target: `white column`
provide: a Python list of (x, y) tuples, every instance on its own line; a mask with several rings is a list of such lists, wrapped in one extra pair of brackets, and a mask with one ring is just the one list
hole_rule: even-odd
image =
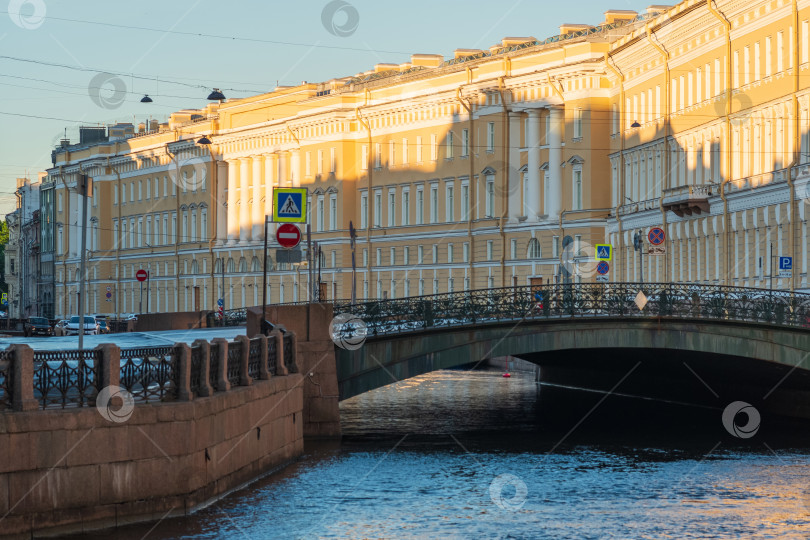
[[(228, 209), (226, 205), (227, 201), (228, 171), (227, 163), (217, 161), (215, 165), (217, 168), (217, 190), (215, 195), (216, 199), (214, 202), (216, 205), (216, 231), (217, 245), (222, 245), (227, 237), (227, 227)], [(214, 216), (209, 216), (210, 219)]]
[(291, 186), (288, 170), (288, 162), (289, 152), (283, 151), (285, 152), (279, 152), (277, 161), (278, 163), (278, 186), (282, 186), (283, 183), (286, 186)]
[(548, 137), (549, 153), (549, 193), (548, 218), (553, 220), (558, 218), (561, 210), (562, 200), (562, 177), (561, 173), (562, 155), (562, 132), (564, 120), (564, 107), (550, 107), (550, 125)]
[(275, 174), (277, 171), (275, 160), (276, 156), (275, 154), (270, 154), (265, 156), (265, 172), (264, 183), (265, 205), (265, 215), (272, 215), (272, 201), (273, 189), (276, 184), (275, 181)]
[(528, 213), (527, 220), (531, 222), (537, 221), (540, 210), (540, 184), (541, 180), (540, 161), (540, 113), (539, 109), (530, 109), (528, 112), (529, 116), (528, 129), (528, 196)]
[(235, 244), (239, 235), (239, 225), (237, 209), (237, 160), (227, 162), (228, 169), (227, 176), (227, 238), (229, 244)]
[(293, 150), (290, 154), (290, 167), (293, 187), (298, 187), (301, 185), (300, 164), (300, 150)]
[(248, 200), (249, 196), (249, 158), (243, 158), (239, 160), (240, 166), (240, 194), (239, 217), (239, 243), (247, 243), (250, 239), (250, 225), (249, 204)]
[(263, 238), (263, 226), (264, 218), (263, 214), (264, 206), (261, 200), (263, 192), (262, 185), (262, 166), (263, 158), (260, 156), (253, 156), (252, 161), (253, 167), (251, 183), (253, 187), (252, 194), (252, 204), (251, 208), (252, 214), (252, 238), (255, 242)]
[(507, 173), (507, 190), (508, 218), (510, 222), (517, 222), (518, 218), (521, 214), (521, 203), (522, 194), (520, 178), (521, 174), (519, 170), (520, 166), (520, 130), (522, 118), (518, 113), (513, 113), (509, 120), (509, 147), (507, 150), (509, 153), (509, 167)]

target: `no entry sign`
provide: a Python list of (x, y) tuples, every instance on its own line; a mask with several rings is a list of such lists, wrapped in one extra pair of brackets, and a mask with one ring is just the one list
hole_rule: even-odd
[(296, 247), (301, 242), (301, 233), (299, 229), (295, 224), (285, 223), (279, 226), (276, 233), (276, 238), (280, 246), (284, 248), (289, 249)]
[(148, 272), (142, 269), (141, 269), (137, 271), (135, 275), (136, 279), (140, 282), (146, 281), (148, 277)]

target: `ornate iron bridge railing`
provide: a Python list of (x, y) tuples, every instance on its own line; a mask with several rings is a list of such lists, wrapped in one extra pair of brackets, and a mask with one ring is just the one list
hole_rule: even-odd
[(595, 319), (613, 317), (642, 318), (706, 319), (756, 323), (787, 327), (810, 328), (810, 294), (785, 291), (695, 284), (653, 283), (581, 283), (475, 290), (426, 296), (358, 303), (339, 302), (334, 305), (335, 314), (349, 314), (336, 337), (350, 340), (359, 332), (365, 332), (367, 336), (401, 333), (426, 329), (505, 321), (548, 319)]

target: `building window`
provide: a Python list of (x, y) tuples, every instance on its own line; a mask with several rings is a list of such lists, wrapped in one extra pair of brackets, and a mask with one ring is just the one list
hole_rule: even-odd
[(578, 139), (582, 138), (583, 134), (582, 129), (583, 111), (580, 107), (574, 110), (573, 132), (574, 131), (573, 135), (574, 139)]
[(316, 170), (318, 175), (322, 175), (323, 173), (323, 151), (321, 150), (317, 150), (316, 157)]
[(362, 257), (362, 262), (364, 267), (367, 267), (368, 265), (368, 249), (364, 248), (363, 250)]
[(438, 142), (436, 134), (431, 134), (430, 149), (430, 157), (431, 161), (436, 161), (438, 158)]
[(396, 210), (395, 191), (391, 190), (388, 194), (388, 226), (393, 227), (396, 225), (395, 220), (396, 215), (395, 208)]
[(403, 265), (408, 265), (409, 263), (409, 258), (410, 248), (406, 245), (403, 249)]
[(362, 146), (361, 165), (361, 169), (363, 170), (367, 170), (368, 168), (368, 153), (369, 149), (367, 144)]
[(446, 138), (446, 158), (451, 160), (454, 156), (454, 134), (452, 131), (448, 131)]
[(451, 222), (455, 221), (454, 216), (454, 186), (449, 184), (446, 188), (446, 221)]
[(469, 156), (469, 130), (465, 128), (462, 132), (462, 142), (461, 157), (465, 157)]
[(448, 254), (448, 258), (447, 262), (449, 263), (453, 263), (454, 261), (454, 248), (453, 244), (449, 243), (447, 248)]
[(573, 179), (572, 202), (572, 210), (582, 210), (582, 169), (573, 169)]
[(517, 257), (517, 240), (515, 239), (511, 239), (510, 244), (510, 258), (514, 261)]
[(469, 243), (465, 242), (462, 247), (463, 247), (463, 262), (469, 262)]
[(417, 251), (417, 263), (419, 264), (423, 264), (424, 262), (424, 247), (423, 245), (419, 245)]
[(395, 266), (396, 264), (396, 249), (395, 247), (391, 247), (389, 251), (390, 261), (390, 266)]
[(559, 256), (559, 249), (560, 245), (559, 240), (559, 236), (553, 236), (552, 249), (552, 257), (554, 258), (558, 258)]
[(382, 202), (382, 193), (379, 191), (374, 193), (374, 217), (373, 215), (374, 226), (381, 227)]
[(490, 121), (487, 125), (487, 152), (494, 152), (495, 144), (495, 123)]
[(324, 230), (325, 213), (325, 209), (324, 207), (325, 203), (323, 195), (319, 195), (317, 199), (317, 214), (316, 231), (321, 232)]
[(423, 151), (422, 144), (422, 137), (417, 135), (416, 140), (416, 159), (417, 163), (422, 163), (423, 159), (422, 158), (422, 149)]
[(330, 148), (330, 173), (335, 173), (336, 171), (336, 152), (335, 148)]
[(402, 197), (402, 225), (410, 225), (410, 194), (408, 190), (403, 190)]
[(469, 220), (469, 205), (470, 201), (469, 194), (469, 184), (462, 184), (461, 189), (461, 220), (465, 221)]
[(311, 166), (311, 153), (312, 152), (309, 151), (305, 152), (305, 175), (306, 177), (310, 177), (312, 173)]
[(431, 198), (430, 201), (430, 223), (438, 223), (438, 186), (431, 186), (430, 193)]
[(424, 224), (424, 192), (422, 187), (417, 188), (416, 213), (416, 224), (419, 225)]
[(395, 165), (395, 141), (390, 139), (389, 144), (389, 161), (388, 166), (390, 167), (394, 167)]
[(376, 257), (375, 262), (378, 267), (382, 265), (382, 257), (381, 252), (382, 254), (382, 249), (377, 247), (376, 252)]
[(330, 203), (329, 212), (329, 230), (333, 231), (337, 229), (337, 195), (333, 194), (330, 197), (329, 205)]
[(378, 169), (381, 168), (381, 143), (375, 143), (375, 144), (374, 167)]
[(365, 193), (361, 194), (360, 214), (360, 228), (368, 228), (368, 195)]
[(532, 259), (537, 259), (541, 258), (541, 247), (539, 241), (535, 238), (530, 238), (527, 251), (527, 258)]
[(402, 141), (402, 163), (407, 165), (408, 161), (408, 142), (407, 138), (403, 138)]
[(486, 252), (487, 260), (493, 260), (493, 242), (492, 240), (488, 240), (486, 246)]
[(486, 175), (485, 208), (485, 216), (490, 218), (494, 216), (494, 200), (495, 202), (494, 193), (494, 175)]
[(434, 244), (432, 247), (432, 260), (433, 264), (438, 264), (438, 246)]

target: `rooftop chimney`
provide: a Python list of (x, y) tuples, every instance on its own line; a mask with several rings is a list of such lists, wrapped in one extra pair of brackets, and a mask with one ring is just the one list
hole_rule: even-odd
[(611, 24), (618, 21), (628, 21), (633, 19), (637, 17), (638, 13), (636, 11), (628, 10), (609, 10), (604, 13), (604, 20), (605, 24)]
[(559, 30), (561, 35), (567, 35), (565, 34), (573, 33), (592, 28), (591, 25), (584, 24), (566, 23), (562, 24), (564, 25), (560, 25)]
[(504, 37), (501, 43), (501, 47), (511, 47), (522, 44), (527, 43), (533, 43), (538, 40), (534, 37)]
[(454, 51), (454, 58), (456, 59), (471, 56), (477, 55), (483, 53), (484, 51), (480, 49), (471, 49), (461, 48)]
[(443, 60), (443, 56), (436, 54), (413, 54), (411, 57), (411, 64), (414, 66), (419, 66), (435, 68), (442, 64)]

